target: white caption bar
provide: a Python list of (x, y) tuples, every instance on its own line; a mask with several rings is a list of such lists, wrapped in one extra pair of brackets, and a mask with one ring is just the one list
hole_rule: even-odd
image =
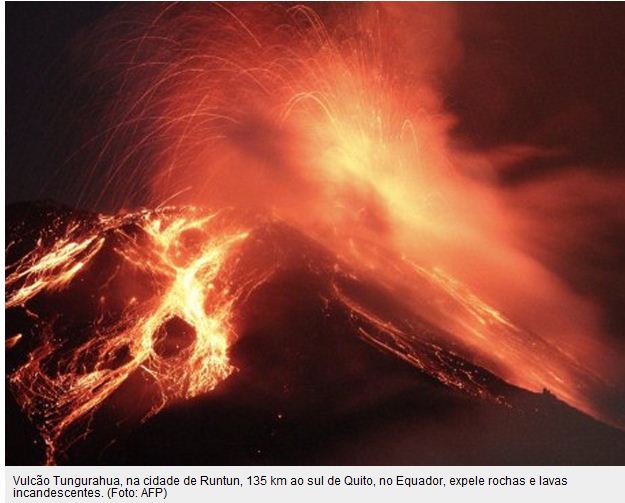
[(451, 501), (461, 497), (480, 498), (481, 502), (522, 501), (551, 501), (555, 498), (595, 498), (599, 495), (622, 494), (622, 484), (625, 479), (625, 467), (394, 467), (6, 467), (6, 493), (8, 502), (29, 501), (47, 502), (52, 501), (164, 501), (186, 503), (190, 501), (208, 501), (214, 498), (271, 498), (272, 503), (287, 502), (292, 503), (294, 499), (316, 501), (320, 498), (330, 498), (332, 502), (340, 498), (357, 498), (358, 502), (376, 501), (381, 497), (393, 498), (394, 502), (426, 497), (433, 501)]

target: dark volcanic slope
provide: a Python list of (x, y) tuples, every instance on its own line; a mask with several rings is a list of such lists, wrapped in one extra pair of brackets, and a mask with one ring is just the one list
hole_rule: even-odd
[[(237, 261), (237, 274), (242, 278), (270, 269), (267, 281), (241, 298), (234, 309), (239, 337), (229, 353), (238, 370), (210, 393), (173, 403), (143, 423), (137, 413), (119, 416), (131, 404), (144, 411), (151, 396), (141, 374), (133, 375), (93, 418), (90, 435), (75, 444), (57, 462), (77, 464), (602, 464), (625, 464), (625, 434), (576, 411), (549, 394), (535, 394), (508, 385), (490, 373), (456, 356), (440, 331), (415, 317), (410, 324), (415, 330), (411, 356), (422, 363), (422, 371), (379, 346), (388, 337), (342, 303), (335, 295), (337, 286), (365, 302), (378, 318), (393, 322), (406, 317), (405, 309), (389, 292), (346, 271), (327, 251), (287, 226), (275, 222), (258, 225), (247, 240)], [(119, 257), (105, 246), (94, 260), (93, 271), (88, 268), (67, 289), (29, 301), (28, 307), (53, 320), (62, 330), (71, 332), (88, 321), (91, 305), (78, 299), (101, 287), (103, 281), (118, 265)], [(65, 219), (73, 212), (44, 205), (24, 205), (7, 209), (7, 243), (19, 233), (23, 244), (8, 251), (8, 264), (33, 247), (39, 231), (54, 218)], [(7, 464), (42, 463), (41, 440), (9, 392), (7, 396)], [(20, 331), (36, 340), (37, 325), (17, 307), (7, 313), (7, 337)], [(7, 350), (7, 370), (21, 362), (34, 342)], [(186, 337), (183, 325), (170, 325), (172, 337)]]

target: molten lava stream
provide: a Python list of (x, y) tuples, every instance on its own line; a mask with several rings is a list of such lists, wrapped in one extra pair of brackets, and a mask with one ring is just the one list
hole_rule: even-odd
[[(234, 370), (229, 361), (227, 351), (234, 334), (231, 325), (232, 306), (241, 290), (228, 285), (226, 263), (236, 248), (247, 236), (246, 230), (225, 226), (217, 213), (203, 216), (191, 208), (139, 212), (116, 217), (102, 217), (93, 228), (85, 230), (73, 225), (49, 248), (38, 247), (17, 264), (7, 276), (7, 307), (23, 306), (39, 292), (51, 292), (66, 287), (80, 276), (81, 271), (87, 269), (108, 238), (116, 237), (115, 251), (128, 264), (155, 279), (157, 285), (151, 298), (143, 302), (130, 299), (120, 318), (111, 326), (97, 319), (82, 343), (73, 347), (53, 330), (52, 325), (43, 327), (40, 342), (24, 364), (9, 375), (9, 382), (19, 404), (38, 426), (47, 448), (47, 462), (51, 463), (78, 438), (69, 431), (88, 420), (110, 395), (138, 369), (150, 375), (159, 388), (161, 398), (147, 414), (151, 416), (173, 399), (193, 397), (213, 389)], [(162, 327), (175, 318), (181, 320), (195, 332), (193, 342), (173, 355), (163, 355), (159, 348), (164, 336)], [(129, 224), (140, 230), (141, 236), (132, 235), (127, 231)]]

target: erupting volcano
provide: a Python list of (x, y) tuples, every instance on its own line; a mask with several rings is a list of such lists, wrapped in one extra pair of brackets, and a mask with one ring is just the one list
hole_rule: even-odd
[[(541, 183), (515, 192), (484, 180), (519, 163), (538, 162), (555, 154), (547, 149), (519, 144), (483, 152), (459, 147), (452, 133), (457, 121), (446, 109), (439, 82), (462, 53), (457, 34), (457, 14), (452, 6), (377, 4), (331, 5), (319, 9), (263, 3), (124, 6), (116, 8), (79, 39), (83, 50), (71, 54), (88, 70), (77, 78), (76, 93), (94, 109), (71, 110), (85, 124), (63, 166), (49, 181), (62, 187), (66, 205), (49, 202), (18, 203), (7, 206), (5, 294), (8, 438), (33, 447), (7, 453), (8, 463), (251, 464), (255, 463), (566, 464), (624, 463), (625, 457), (625, 379), (621, 346), (602, 335), (601, 306), (574, 290), (531, 244), (554, 229), (527, 209), (547, 208), (545, 215), (574, 205), (565, 197), (557, 202)], [(594, 183), (583, 198), (589, 208), (601, 200), (604, 216), (622, 211), (621, 180)], [(585, 180), (577, 175), (558, 179), (556, 186), (576, 193)], [(79, 177), (72, 173), (73, 162), (82, 165)], [(572, 223), (564, 236), (578, 235)]]

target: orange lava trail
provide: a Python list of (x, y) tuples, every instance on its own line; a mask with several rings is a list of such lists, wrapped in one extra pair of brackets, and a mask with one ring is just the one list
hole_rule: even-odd
[[(24, 258), (7, 278), (7, 307), (23, 304), (39, 292), (59, 289), (69, 284), (101, 249), (108, 231), (112, 230), (122, 237), (116, 251), (130, 263), (158, 278), (159, 293), (145, 303), (129, 303), (122, 318), (112, 328), (95, 325), (86, 342), (67, 352), (52, 333), (44, 334), (45, 342), (31, 352), (26, 362), (9, 376), (10, 385), (18, 402), (39, 428), (47, 448), (47, 463), (54, 463), (56, 456), (81, 437), (66, 433), (88, 419), (108, 397), (139, 369), (152, 376), (160, 391), (161, 401), (152, 407), (147, 416), (155, 413), (173, 399), (193, 397), (213, 389), (234, 370), (228, 359), (228, 345), (234, 335), (230, 324), (232, 303), (236, 300), (236, 292), (226, 287), (217, 289), (214, 282), (234, 248), (248, 237), (245, 230), (219, 229), (214, 222), (216, 214), (199, 217), (191, 208), (180, 211), (144, 211), (118, 217), (102, 217), (98, 226), (82, 235), (75, 226), (49, 249), (38, 248)], [(195, 340), (173, 356), (163, 357), (157, 347), (162, 334), (160, 327), (176, 316), (195, 329)], [(145, 232), (148, 241), (139, 243), (120, 229), (131, 221)], [(192, 231), (201, 233), (201, 243), (193, 249), (183, 245), (184, 234)], [(59, 353), (63, 355), (55, 372), (47, 368), (47, 361), (52, 357), (59, 358)], [(123, 352), (129, 355), (121, 364), (117, 361)], [(84, 363), (88, 359), (93, 360), (92, 366)], [(13, 288), (19, 280), (20, 288)]]

